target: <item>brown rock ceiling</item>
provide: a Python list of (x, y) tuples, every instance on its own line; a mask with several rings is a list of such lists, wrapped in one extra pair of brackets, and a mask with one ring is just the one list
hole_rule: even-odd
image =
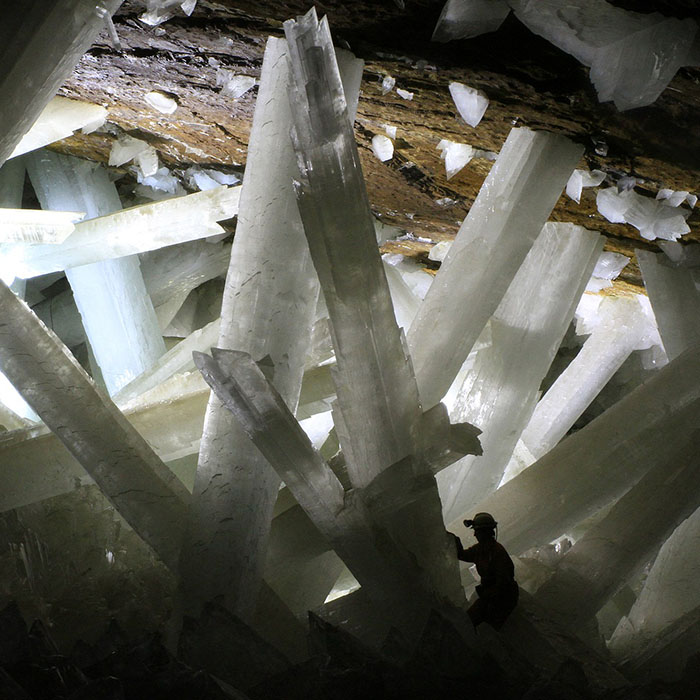
[[(373, 211), (381, 220), (417, 237), (435, 242), (453, 237), (476, 195), (491, 163), (476, 158), (449, 182), (435, 145), (444, 138), (497, 152), (514, 124), (562, 133), (586, 146), (580, 167), (607, 171), (613, 183), (622, 173), (644, 179), (637, 191), (653, 197), (661, 186), (697, 192), (700, 173), (700, 68), (683, 68), (653, 106), (620, 113), (610, 104), (598, 104), (585, 67), (527, 30), (511, 15), (497, 33), (443, 45), (429, 42), (444, 0), (405, 0), (404, 10), (391, 0), (330, 1), (315, 3), (320, 14), (327, 13), (336, 44), (349, 47), (366, 62), (355, 130)], [(162, 162), (175, 170), (198, 164), (239, 172), (244, 164), (257, 88), (235, 101), (221, 95), (210, 59), (216, 59), (222, 67), (258, 77), (267, 35), (282, 36), (282, 21), (306, 11), (311, 3), (298, 0), (279, 2), (265, 0), (200, 2), (192, 17), (177, 17), (153, 29), (138, 20), (139, 7), (127, 1), (113, 19), (123, 47), (115, 49), (104, 35), (83, 58), (59, 94), (106, 105), (109, 123), (156, 146)], [(632, 226), (608, 223), (596, 211), (594, 189), (584, 189), (580, 206), (563, 194), (553, 213), (552, 220), (573, 222), (606, 234), (606, 249), (632, 256), (634, 247), (657, 249), (655, 244), (643, 240)], [(464, 124), (458, 116), (447, 87), (454, 80), (484, 90), (490, 99), (489, 108), (477, 129)], [(106, 163), (114, 133), (72, 136), (54, 147), (61, 151)], [(398, 127), (394, 159), (382, 164), (370, 151), (371, 136), (383, 132), (384, 123)], [(173, 115), (163, 115), (145, 104), (144, 94), (155, 89), (173, 94), (180, 105)], [(408, 240), (385, 244), (384, 249), (425, 258), (431, 243)], [(396, 78), (396, 86), (415, 93), (412, 102), (400, 98), (395, 91), (383, 96), (379, 84), (386, 73)], [(618, 289), (642, 284), (634, 259), (623, 272)], [(660, 3), (665, 11), (688, 17), (695, 3), (686, 1)], [(688, 220), (692, 232), (683, 240), (700, 240), (700, 214), (696, 210)], [(595, 142), (608, 144), (607, 156), (596, 155)], [(618, 2), (645, 11), (650, 3)], [(456, 201), (448, 207), (435, 203), (445, 196)]]

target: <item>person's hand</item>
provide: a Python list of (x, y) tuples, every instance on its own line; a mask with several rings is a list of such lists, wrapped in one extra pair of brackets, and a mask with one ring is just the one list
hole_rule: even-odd
[(461, 542), (461, 539), (455, 534), (451, 532), (447, 533), (452, 536), (454, 539), (456, 550), (457, 555), (459, 555), (463, 550), (463, 546)]

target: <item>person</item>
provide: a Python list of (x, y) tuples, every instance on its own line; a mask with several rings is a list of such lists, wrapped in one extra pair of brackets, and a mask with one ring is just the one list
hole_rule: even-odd
[(460, 537), (454, 535), (459, 560), (475, 564), (481, 581), (476, 587), (478, 598), (467, 610), (475, 628), (484, 621), (496, 629), (501, 627), (517, 604), (519, 591), (517, 583), (514, 578), (514, 565), (506, 550), (496, 539), (497, 522), (490, 513), (477, 513), (472, 520), (464, 520), (465, 527), (472, 527), (478, 543), (464, 550)]

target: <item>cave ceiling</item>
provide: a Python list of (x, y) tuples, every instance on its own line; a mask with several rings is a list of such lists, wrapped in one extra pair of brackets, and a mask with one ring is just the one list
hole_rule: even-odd
[[(433, 243), (454, 237), (492, 163), (476, 158), (448, 182), (437, 145), (441, 138), (466, 143), (483, 150), (498, 151), (513, 125), (562, 133), (586, 147), (580, 168), (605, 170), (610, 184), (625, 174), (641, 179), (636, 191), (653, 197), (661, 187), (698, 192), (700, 169), (700, 68), (682, 68), (654, 105), (619, 113), (612, 104), (599, 104), (585, 66), (527, 30), (511, 14), (497, 33), (440, 45), (429, 40), (445, 0), (369, 0), (350, 2), (331, 0), (315, 3), (319, 14), (327, 14), (336, 45), (349, 48), (366, 62), (355, 129), (373, 213), (383, 222), (399, 228), (405, 235), (384, 245), (383, 250), (411, 255), (434, 267), (426, 255)], [(121, 46), (113, 46), (106, 31), (85, 55), (58, 94), (107, 106), (108, 127), (88, 135), (79, 133), (52, 146), (62, 152), (107, 164), (112, 141), (123, 131), (155, 146), (162, 163), (177, 173), (194, 164), (239, 173), (244, 169), (257, 87), (236, 100), (223, 96), (217, 82), (217, 66), (259, 78), (266, 36), (283, 36), (282, 21), (307, 11), (309, 1), (200, 1), (191, 17), (175, 17), (155, 28), (139, 21), (140, 5), (126, 1), (113, 19)], [(657, 249), (656, 243), (643, 240), (633, 226), (609, 223), (596, 211), (594, 188), (583, 189), (580, 205), (562, 194), (551, 220), (572, 222), (605, 234), (607, 249), (633, 257), (613, 289), (639, 291), (642, 281), (633, 256), (633, 248)], [(466, 125), (458, 115), (447, 87), (454, 80), (485, 91), (491, 103), (477, 129)], [(697, 3), (688, 1), (614, 3), (644, 12), (654, 8), (679, 17), (697, 16)], [(385, 123), (398, 127), (393, 159), (381, 163), (371, 151), (371, 136), (384, 132)], [(161, 114), (146, 103), (143, 96), (152, 89), (171, 94), (180, 105), (172, 115)], [(381, 82), (385, 74), (395, 77), (397, 86), (415, 94), (411, 101), (403, 99), (394, 91), (382, 95)], [(700, 241), (700, 205), (687, 220), (691, 230), (683, 241)], [(135, 181), (131, 172), (116, 170), (122, 190)]]

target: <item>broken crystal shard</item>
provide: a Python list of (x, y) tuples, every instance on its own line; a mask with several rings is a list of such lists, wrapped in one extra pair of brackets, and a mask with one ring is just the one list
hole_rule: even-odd
[[(700, 354), (696, 345), (673, 360), (583, 428), (569, 436), (536, 462), (479, 504), (478, 509), (498, 514), (500, 539), (509, 552), (517, 554), (533, 546), (552, 541), (570, 528), (621, 496), (649, 470), (666, 459), (669, 444), (683, 445), (696, 429), (700, 415)], [(661, 443), (658, 438), (659, 434), (665, 435)]]
[(431, 248), (428, 254), (428, 258), (433, 261), (442, 262), (447, 255), (452, 244), (452, 241), (440, 241)]
[(220, 185), (234, 185), (239, 183), (240, 179), (237, 175), (224, 173), (211, 169), (202, 169), (195, 167), (186, 169), (185, 174), (189, 183), (201, 191), (212, 189)]
[(597, 292), (601, 290), (612, 286), (612, 281), (618, 277), (623, 268), (627, 265), (630, 260), (628, 257), (618, 253), (608, 252), (602, 252), (591, 275), (591, 278), (586, 287), (586, 291), (591, 292)]
[(242, 96), (257, 84), (255, 77), (244, 75), (239, 75), (230, 70), (219, 68), (216, 75), (216, 84), (221, 87), (221, 93), (223, 96), (230, 97), (235, 100)]
[(414, 95), (415, 94), (411, 92), (401, 88), (396, 88), (396, 92), (398, 96), (405, 100), (410, 101), (413, 99)]
[(10, 158), (38, 149), (69, 136), (78, 129), (82, 129), (84, 133), (89, 133), (100, 127), (106, 121), (107, 111), (103, 106), (82, 102), (61, 97), (54, 97), (44, 109), (30, 129), (22, 138), (13, 151)]
[(164, 114), (172, 114), (177, 110), (178, 104), (177, 100), (159, 91), (150, 91), (144, 95), (144, 99), (151, 107)]
[(635, 252), (666, 353), (670, 359), (675, 358), (687, 348), (700, 343), (700, 294), (697, 289), (692, 268), (674, 267), (665, 261), (665, 255), (637, 249)]
[[(231, 218), (238, 213), (240, 187), (218, 186), (214, 189), (142, 205), (111, 213), (105, 213), (76, 225), (74, 233), (58, 245), (14, 246), (11, 250), (18, 276), (26, 278), (144, 252), (187, 241), (219, 234), (225, 231), (215, 222)], [(4, 255), (7, 249), (1, 245), (0, 255)]]
[(475, 155), (475, 149), (471, 146), (467, 144), (458, 143), (443, 139), (438, 143), (437, 147), (441, 152), (441, 157), (445, 162), (447, 178), (449, 180), (468, 164)]
[(402, 328), (407, 330), (412, 322), (420, 304), (420, 298), (416, 296), (409, 286), (404, 280), (397, 268), (387, 263), (384, 263), (384, 269), (388, 283), (397, 324)]
[[(80, 221), (84, 216), (84, 212), (66, 212), (1, 208), (0, 213), (0, 243), (19, 242), (28, 244), (53, 243), (62, 243), (75, 229), (74, 222)], [(0, 256), (5, 257), (0, 248)]]
[(146, 0), (146, 11), (139, 15), (139, 19), (143, 22), (151, 26), (156, 26), (166, 21), (175, 15), (178, 7), (187, 15), (191, 15), (196, 5), (197, 0)]
[[(152, 303), (147, 294), (136, 255), (72, 268), (67, 273), (91, 348), (99, 365), (108, 390), (112, 393), (152, 365), (165, 350)], [(44, 209), (83, 209), (90, 218), (119, 209), (121, 205), (115, 185), (109, 180), (106, 170), (91, 163), (41, 150), (26, 156), (27, 168), (36, 193)], [(59, 246), (32, 246), (32, 248), (55, 248)]]
[(386, 94), (394, 88), (396, 79), (389, 75), (385, 75), (382, 80), (381, 87), (382, 94)]
[[(137, 175), (137, 180), (142, 187), (136, 189), (137, 194), (145, 191), (143, 187), (151, 188), (154, 190), (172, 195), (183, 195), (187, 193), (180, 184), (179, 179), (168, 170), (165, 166), (157, 170), (155, 174), (147, 177), (142, 176), (140, 172)], [(164, 198), (162, 197), (148, 197), (154, 200)]]
[[(649, 323), (637, 299), (610, 297), (600, 303), (599, 321), (579, 352), (538, 403), (527, 426), (520, 437), (534, 458), (538, 459), (552, 449), (567, 432), (594, 398), (634, 350), (649, 346)], [(584, 333), (592, 331), (584, 328)]]
[(394, 147), (392, 141), (387, 136), (381, 135), (375, 135), (372, 139), (371, 144), (374, 155), (381, 161), (385, 161), (389, 160), (393, 157)]
[(432, 41), (446, 42), (458, 39), (475, 37), (485, 33), (496, 31), (501, 25), (510, 11), (510, 8), (505, 0), (447, 0), (436, 25), (432, 37)]
[(425, 463), (418, 458), (414, 433), (421, 416), (415, 382), (393, 312), (387, 283), (375, 241), (374, 228), (353, 132), (348, 115), (327, 21), (317, 19), (313, 9), (297, 22), (287, 21), (284, 26), (290, 49), (291, 81), (290, 100), (294, 122), (294, 146), (299, 160), (297, 199), (309, 247), (328, 308), (337, 363), (333, 376), (339, 398), (334, 407), (334, 420), (352, 484), (368, 496), (368, 508), (397, 542), (407, 557), (414, 557), (421, 570), (422, 583), (427, 589), (458, 602), (463, 596), (454, 562), (447, 551), (436, 484)]
[(575, 627), (594, 615), (628, 578), (656, 555), (657, 550), (678, 525), (695, 511), (698, 505), (700, 486), (700, 472), (698, 465), (700, 450), (700, 431), (696, 430), (676, 443), (665, 445), (665, 455), (654, 464), (635, 485), (616, 502), (606, 516), (587, 531), (564, 556), (553, 576), (537, 593), (537, 600), (569, 627)]
[[(263, 357), (269, 354), (275, 367), (274, 386), (292, 409), (296, 408), (318, 295), (318, 282), (313, 269), (294, 198), (295, 155), (290, 141), (291, 119), (287, 89), (289, 78), (286, 41), (272, 38), (267, 42), (252, 128), (237, 227), (224, 294), (218, 345)], [(247, 615), (253, 609), (264, 561), (265, 546), (280, 479), (214, 395), (207, 410), (190, 516), (190, 533), (182, 558), (182, 579), (187, 608), (196, 610), (203, 602), (222, 595), (230, 608)], [(343, 61), (354, 91), (358, 91), (362, 62), (343, 52)], [(222, 490), (220, 484), (231, 484)]]
[(489, 102), (488, 98), (484, 92), (467, 86), (457, 82), (451, 82), (449, 85), (449, 90), (458, 111), (463, 120), (472, 127), (476, 127), (481, 120), (488, 106)]
[[(39, 0), (17, 12), (6, 12), (0, 30), (0, 61), (3, 67), (0, 89), (4, 105), (0, 122), (0, 165), (8, 158), (22, 137), (26, 133), (104, 26), (104, 19), (97, 13), (94, 0)], [(104, 0), (101, 5), (110, 15), (121, 5), (120, 0)]]
[(697, 202), (697, 196), (685, 191), (675, 191), (667, 188), (663, 188), (658, 191), (656, 198), (658, 200), (662, 200), (667, 206), (676, 207), (681, 205), (682, 203), (687, 202), (692, 209)]
[(98, 392), (90, 379), (65, 347), (5, 285), (0, 282), (0, 303), (4, 324), (1, 329), (0, 360), (7, 376), (97, 483), (116, 509), (169, 567), (176, 567), (186, 510), (188, 493), (115, 406)]
[(624, 191), (619, 194), (614, 186), (603, 190), (599, 190), (597, 194), (597, 203), (598, 211), (609, 221), (615, 223), (629, 223), (638, 229), (643, 238), (650, 240), (661, 238), (667, 240), (676, 240), (691, 231), (685, 220), (690, 212), (686, 210), (680, 210), (665, 206), (660, 201), (642, 196), (632, 190)]
[(110, 151), (108, 164), (112, 166), (119, 166), (134, 160), (142, 176), (146, 177), (154, 175), (159, 169), (157, 153), (154, 148), (146, 142), (127, 135), (122, 135), (114, 142)]
[(600, 235), (570, 224), (547, 223), (543, 228), (490, 321), (492, 344), (478, 353), (461, 389), (450, 417), (454, 423), (469, 422), (480, 428), (483, 456), (466, 456), (437, 475), (446, 523), (462, 515), (466, 516), (480, 500), (497, 488), (519, 435), (527, 424), (537, 401), (539, 389), (567, 329), (602, 246)]
[(578, 203), (580, 203), (581, 192), (583, 187), (591, 187), (600, 185), (606, 177), (605, 172), (598, 170), (588, 171), (575, 169), (566, 185), (566, 192), (569, 197)]
[(397, 127), (388, 124), (384, 124), (385, 131), (387, 136), (392, 139), (396, 139), (397, 133)]
[(679, 68), (687, 63), (698, 25), (690, 19), (682, 20), (665, 17), (658, 13), (646, 14), (631, 12), (615, 7), (604, 0), (571, 0), (564, 5), (558, 0), (508, 0), (515, 14), (532, 32), (543, 37), (591, 68), (590, 76), (601, 102), (613, 100), (619, 111), (652, 104), (664, 90)]
[(492, 315), (549, 215), (582, 151), (581, 147), (560, 136), (521, 128), (512, 130), (469, 212), (408, 333), (408, 343), (424, 410), (431, 408), (444, 396), (488, 319)]

